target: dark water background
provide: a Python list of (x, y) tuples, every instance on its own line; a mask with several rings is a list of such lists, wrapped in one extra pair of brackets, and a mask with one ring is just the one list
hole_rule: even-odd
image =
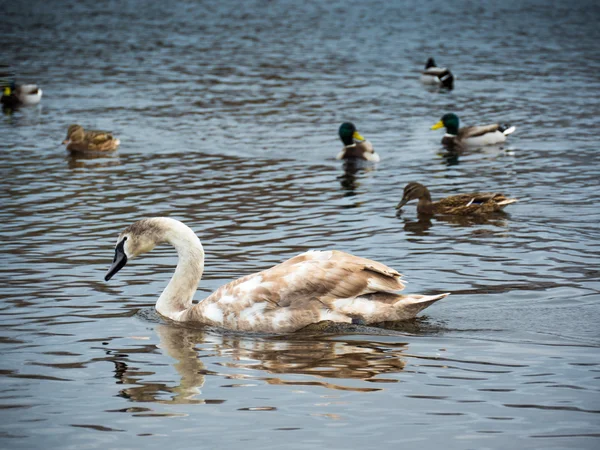
[[(2, 229), (0, 372), (0, 447), (5, 448), (143, 448), (336, 449), (361, 448), (597, 448), (600, 443), (600, 243), (598, 118), (600, 83), (600, 9), (596, 1), (511, 1), (495, 2), (393, 1), (295, 2), (285, 1), (164, 2), (148, 5), (140, 1), (2, 2), (2, 62), (12, 66), (23, 82), (38, 82), (45, 92), (41, 105), (1, 116), (2, 147), (0, 192)], [(153, 312), (153, 305), (170, 276), (177, 257), (166, 246), (129, 265), (108, 284), (103, 281), (118, 233), (136, 219), (167, 214), (186, 222), (201, 236), (207, 255), (207, 266), (197, 300), (230, 280), (262, 269), (308, 249), (335, 248), (384, 262), (406, 274), (409, 292), (453, 292), (398, 334), (353, 330), (323, 336), (285, 337), (243, 336), (171, 326)], [(472, 190), (500, 190), (521, 200), (503, 215), (483, 223), (417, 220), (413, 203), (397, 218), (394, 209), (405, 184), (413, 179), (429, 186), (434, 197)], [(518, 127), (504, 148), (488, 148), (448, 161), (439, 154), (440, 133), (428, 128), (449, 110), (458, 113), (464, 124), (509, 121)], [(96, 159), (69, 157), (60, 143), (70, 123), (113, 131), (123, 142), (115, 155)], [(377, 166), (353, 172), (333, 158), (341, 148), (336, 129), (345, 120), (353, 120), (382, 156)], [(418, 84), (418, 75), (428, 55), (454, 70), (457, 88), (449, 93), (433, 92)]]

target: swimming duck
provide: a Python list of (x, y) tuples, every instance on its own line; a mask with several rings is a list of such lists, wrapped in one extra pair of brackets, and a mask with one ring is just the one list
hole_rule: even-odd
[(424, 84), (438, 85), (445, 88), (449, 89), (453, 89), (454, 76), (452, 74), (449, 69), (442, 67), (437, 67), (433, 58), (429, 58), (426, 63), (425, 68), (421, 75), (420, 81)]
[(380, 158), (378, 154), (374, 152), (372, 144), (363, 137), (357, 130), (354, 124), (350, 122), (341, 123), (338, 133), (340, 138), (344, 144), (344, 148), (342, 150), (335, 158), (339, 160), (342, 159), (355, 158), (362, 159), (373, 162), (379, 162)]
[(480, 146), (497, 144), (506, 141), (508, 135), (514, 132), (516, 128), (513, 126), (497, 124), (493, 124), (481, 126), (472, 126), (459, 128), (459, 117), (451, 112), (442, 116), (441, 120), (430, 128), (434, 130), (444, 127), (446, 128), (446, 133), (442, 139), (442, 144), (450, 149), (459, 148), (466, 146)]
[(5, 86), (0, 101), (4, 106), (13, 107), (23, 105), (34, 105), (40, 102), (42, 95), (42, 89), (35, 84), (27, 85), (16, 85), (13, 81), (10, 86)]
[(67, 145), (67, 150), (74, 152), (106, 152), (115, 150), (120, 145), (120, 140), (113, 137), (113, 136), (110, 132), (95, 130), (86, 130), (80, 125), (73, 124), (69, 126), (66, 139), (62, 142)]
[(418, 199), (417, 210), (418, 214), (432, 215), (436, 214), (445, 215), (459, 215), (463, 216), (488, 214), (502, 210), (505, 206), (518, 201), (517, 199), (505, 197), (502, 193), (480, 193), (460, 194), (447, 197), (433, 203), (429, 191), (423, 184), (412, 182), (405, 186), (402, 199), (396, 207), (396, 209), (400, 209), (407, 203), (412, 200)]
[(168, 243), (174, 246), (179, 256), (175, 273), (157, 301), (156, 309), (161, 315), (174, 321), (225, 328), (229, 330), (283, 333), (293, 332), (322, 321), (366, 324), (387, 321), (399, 321), (413, 318), (420, 311), (450, 294), (424, 295), (397, 295), (404, 287), (399, 273), (381, 263), (338, 251), (308, 251), (264, 271), (245, 276), (223, 286), (195, 305), (192, 301), (204, 269), (204, 250), (197, 236), (188, 226), (177, 220), (164, 217), (156, 217), (138, 221), (127, 227), (118, 237), (113, 262), (104, 279), (108, 281), (133, 258), (152, 249), (158, 244)]

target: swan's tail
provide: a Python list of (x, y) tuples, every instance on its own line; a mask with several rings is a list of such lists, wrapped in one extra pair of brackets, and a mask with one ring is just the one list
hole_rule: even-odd
[(436, 302), (448, 296), (448, 293), (433, 295), (403, 295), (381, 292), (377, 292), (359, 297), (346, 299), (339, 299), (332, 302), (330, 306), (330, 311), (341, 314), (345, 316), (366, 324), (373, 323), (401, 321), (412, 319), (421, 311)]
[(414, 317), (421, 311), (438, 301), (448, 296), (450, 293), (442, 293), (444, 294), (432, 295), (397, 295), (398, 299), (394, 304), (394, 308), (401, 318), (395, 320), (406, 320)]

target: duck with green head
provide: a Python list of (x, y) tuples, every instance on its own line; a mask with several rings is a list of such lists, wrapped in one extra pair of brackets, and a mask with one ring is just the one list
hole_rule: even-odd
[(0, 101), (4, 106), (11, 107), (25, 105), (34, 105), (40, 102), (42, 95), (42, 91), (36, 84), (26, 85), (17, 85), (13, 80), (9, 86), (5, 86)]
[(465, 146), (474, 147), (497, 144), (505, 142), (508, 135), (514, 132), (516, 128), (513, 126), (498, 124), (493, 124), (481, 126), (471, 126), (459, 128), (459, 119), (457, 115), (453, 113), (448, 113), (441, 117), (440, 121), (433, 125), (430, 129), (435, 130), (445, 127), (446, 133), (442, 139), (442, 144), (451, 150), (458, 148), (464, 148)]
[(471, 216), (483, 215), (488, 214), (502, 210), (505, 206), (518, 201), (517, 199), (507, 197), (500, 193), (482, 193), (478, 192), (474, 193), (453, 195), (442, 199), (438, 201), (432, 202), (429, 190), (422, 184), (415, 182), (411, 182), (405, 186), (402, 199), (396, 207), (396, 209), (401, 209), (404, 205), (413, 200), (418, 200), (417, 209), (417, 214), (430, 215), (448, 215)]
[(343, 122), (339, 128), (338, 132), (339, 136), (345, 146), (336, 157), (336, 159), (361, 159), (373, 162), (379, 162), (380, 158), (378, 154), (374, 152), (372, 144), (363, 137), (357, 130), (354, 124), (350, 122)]

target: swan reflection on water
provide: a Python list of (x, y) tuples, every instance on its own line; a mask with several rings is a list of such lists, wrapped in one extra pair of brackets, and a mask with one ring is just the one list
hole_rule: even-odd
[[(330, 389), (363, 392), (381, 391), (383, 383), (398, 382), (394, 377), (381, 377), (403, 371), (405, 366), (403, 355), (409, 345), (403, 340), (394, 339), (389, 342), (377, 342), (376, 335), (369, 340), (359, 340), (346, 336), (303, 334), (288, 336), (250, 336), (235, 334), (225, 334), (173, 325), (158, 324), (155, 329), (160, 339), (159, 345), (144, 345), (108, 351), (109, 358), (115, 365), (114, 376), (122, 387), (118, 395), (134, 402), (149, 402), (163, 404), (198, 404), (221, 403), (226, 400), (202, 398), (202, 387), (207, 383), (217, 383), (222, 387), (237, 387), (254, 386), (262, 382), (273, 385), (318, 386)], [(169, 381), (160, 381), (170, 376), (168, 371), (153, 364), (140, 362), (143, 354), (151, 355), (162, 351), (175, 360), (173, 366), (179, 376)], [(380, 334), (401, 336), (403, 334), (382, 330)], [(205, 364), (208, 359), (212, 360), (209, 370)], [(357, 386), (356, 381), (367, 382)]]

